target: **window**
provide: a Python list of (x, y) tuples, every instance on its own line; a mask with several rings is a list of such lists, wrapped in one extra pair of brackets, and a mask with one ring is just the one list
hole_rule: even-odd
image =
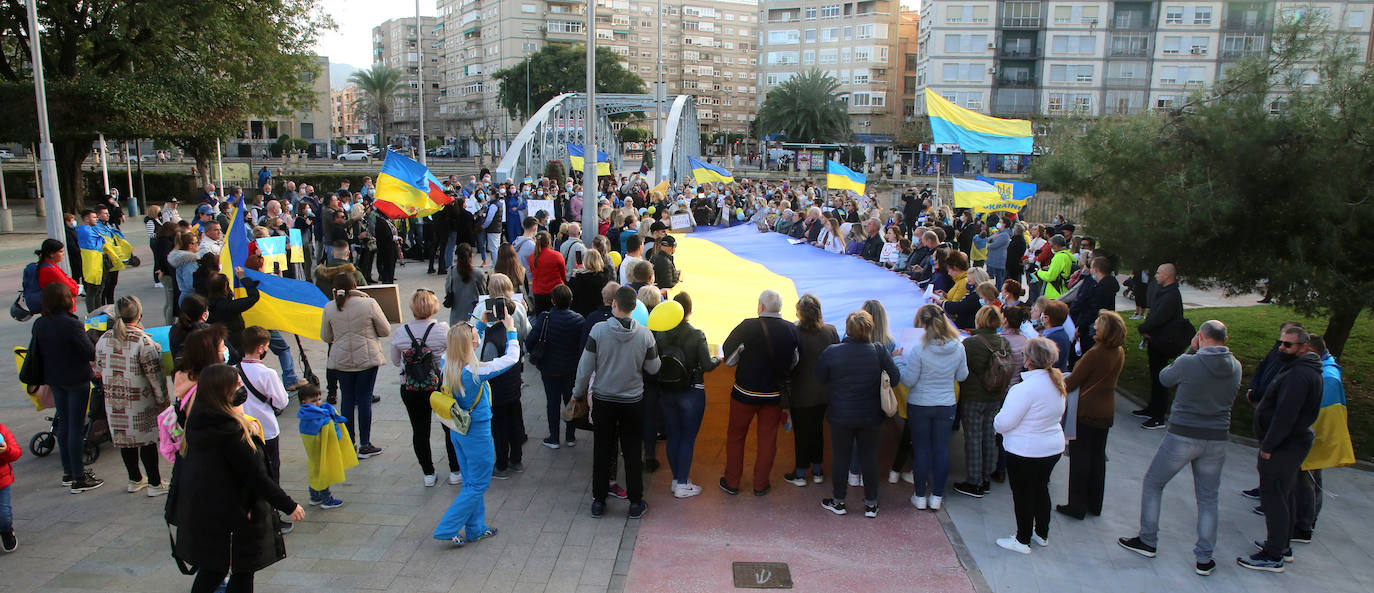
[(802, 52), (802, 63), (808, 65), (812, 65), (816, 63), (816, 52), (813, 50), (809, 50)]
[(522, 4), (520, 9), (521, 13), (528, 14), (532, 14), (536, 13), (536, 6), (533, 4)]
[(1163, 38), (1162, 46), (1162, 54), (1167, 55), (1176, 55), (1180, 54), (1180, 50), (1182, 43), (1182, 37), (1176, 36), (1167, 36)]
[(830, 28), (825, 28), (820, 30), (821, 42), (829, 42), (838, 40), (839, 34), (839, 27), (832, 27)]
[(1179, 68), (1175, 66), (1169, 66), (1161, 68), (1160, 83), (1162, 85), (1168, 85), (1177, 84), (1177, 81)]
[(885, 106), (885, 92), (871, 92), (870, 95), (870, 102), (871, 106), (878, 107)]
[(1167, 6), (1165, 13), (1165, 24), (1170, 25), (1183, 25), (1184, 6)]
[(1190, 54), (1197, 55), (1204, 55), (1208, 54), (1210, 38), (1203, 36), (1192, 37), (1191, 40)]
[(1063, 111), (1063, 94), (1052, 94), (1048, 97), (1047, 106), (1047, 111), (1050, 113), (1059, 113)]
[(1024, 26), (1040, 26), (1040, 2), (1020, 1), (1003, 2), (1003, 25), (1019, 27)]
[(1092, 99), (1091, 95), (1076, 95), (1074, 98), (1075, 110), (1081, 113), (1090, 113), (1092, 108)]
[(1177, 99), (1174, 95), (1161, 95), (1156, 98), (1155, 107), (1158, 109), (1168, 109), (1173, 108)]
[(799, 43), (800, 35), (800, 30), (777, 30), (769, 32), (768, 39), (768, 43), (773, 44), (794, 44)]
[(965, 5), (948, 5), (946, 8), (946, 16), (945, 20), (946, 24), (958, 24), (964, 22)]
[(989, 7), (985, 6), (974, 6), (972, 8), (970, 22), (975, 23), (987, 23), (990, 21), (989, 14)]
[(983, 82), (986, 65), (976, 63), (966, 64), (957, 64), (945, 63), (943, 67), (942, 77), (944, 82)]
[(817, 29), (805, 29), (803, 37), (804, 41), (808, 43), (815, 42), (817, 38)]
[(852, 49), (848, 47), (844, 47), (840, 49), (840, 59), (841, 63), (849, 63), (851, 60)]
[(988, 38), (986, 35), (967, 35), (947, 34), (945, 37), (945, 53), (958, 53), (965, 52), (980, 53), (985, 52)]
[(817, 8), (813, 7), (804, 8), (805, 20), (815, 20), (817, 17)]
[(841, 15), (841, 6), (837, 4), (835, 5), (830, 5), (821, 7), (820, 12), (820, 18), (827, 19), (839, 18)]
[(1360, 29), (1363, 27), (1364, 19), (1364, 11), (1351, 11), (1347, 13), (1347, 27), (1353, 29)]
[(819, 54), (820, 58), (820, 64), (836, 64), (838, 61), (838, 56), (839, 54), (837, 49), (822, 49)]
[(847, 41), (853, 38), (853, 26), (842, 26), (842, 32), (841, 39)]
[(794, 64), (798, 63), (798, 51), (780, 51), (778, 52), (767, 52), (767, 65), (779, 65)]
[(873, 23), (856, 27), (856, 38), (860, 40), (869, 39), (873, 38), (874, 27)]
[(524, 42), (522, 47), (522, 51), (529, 53), (533, 53), (538, 51), (538, 42)]
[(1094, 65), (1069, 65), (1058, 64), (1050, 66), (1050, 81), (1058, 83), (1092, 83), (1094, 72)]
[(1096, 37), (1093, 35), (1055, 35), (1052, 39), (1052, 52), (1059, 54), (1093, 54), (1096, 50), (1095, 43)]
[(865, 68), (858, 69), (854, 69), (852, 75), (852, 82), (857, 85), (864, 84), (868, 84), (870, 79), (869, 70)]
[(1067, 24), (1071, 22), (1072, 7), (1060, 5), (1055, 7), (1054, 14), (1054, 20), (1055, 24)]
[(1193, 25), (1210, 25), (1212, 22), (1212, 7), (1208, 6), (1198, 6), (1193, 9)]

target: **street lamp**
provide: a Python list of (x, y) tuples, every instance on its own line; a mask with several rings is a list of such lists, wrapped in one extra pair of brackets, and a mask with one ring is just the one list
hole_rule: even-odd
[[(532, 59), (532, 55), (527, 54), (525, 60), (526, 68), (526, 118), (528, 119), (532, 114), (531, 110), (530, 75), (530, 62)], [(529, 47), (528, 38), (528, 34), (522, 35), (524, 36), (526, 49)]]

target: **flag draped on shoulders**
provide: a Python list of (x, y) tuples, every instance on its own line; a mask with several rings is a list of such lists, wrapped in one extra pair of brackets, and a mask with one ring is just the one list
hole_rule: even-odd
[(301, 405), (298, 412), (300, 423), (299, 430), (308, 459), (308, 484), (311, 489), (322, 490), (344, 481), (346, 470), (357, 465), (358, 460), (345, 424), (346, 419), (336, 413), (328, 403), (320, 405)]
[(1305, 471), (1353, 465), (1356, 461), (1348, 428), (1348, 413), (1345, 393), (1342, 382), (1342, 370), (1334, 357), (1327, 355), (1322, 362), (1323, 392), (1321, 406), (1317, 419), (1311, 427), (1316, 436), (1313, 445), (1301, 467)]

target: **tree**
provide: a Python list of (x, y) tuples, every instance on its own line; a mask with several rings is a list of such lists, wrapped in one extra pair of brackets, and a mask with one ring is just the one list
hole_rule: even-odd
[(834, 77), (814, 67), (797, 75), (769, 91), (758, 115), (759, 124), (765, 135), (781, 131), (792, 142), (829, 142), (842, 137), (848, 133), (850, 125), (845, 103), (838, 94), (839, 83)]
[(390, 145), (389, 140), (385, 133), (385, 122), (392, 108), (391, 103), (407, 86), (408, 82), (403, 71), (398, 68), (382, 64), (374, 64), (371, 69), (355, 71), (348, 80), (360, 93), (355, 101), (355, 107), (374, 116), (378, 131), (379, 144)]
[(1249, 292), (1266, 282), (1269, 297), (1304, 314), (1328, 315), (1325, 339), (1332, 354), (1341, 353), (1359, 313), (1373, 303), (1374, 279), (1364, 264), (1374, 253), (1374, 240), (1368, 230), (1374, 223), (1374, 190), (1367, 181), (1374, 172), (1374, 74), (1348, 48), (1347, 40), (1307, 16), (1276, 27), (1272, 51), (1235, 64), (1215, 88), (1199, 91), (1177, 108), (1096, 122), (1081, 132), (1066, 125), (1033, 169), (1033, 178), (1045, 188), (1082, 196), (1088, 202), (1083, 221), (1134, 269), (1174, 261), (1190, 283), (1220, 287), (1231, 293)]
[(437, 148), (443, 145), (443, 141), (438, 138), (427, 138), (425, 141), (425, 146), (426, 150), (432, 150)]
[[(528, 119), (533, 112), (561, 93), (586, 92), (586, 45), (571, 46), (548, 44), (525, 60), (497, 72), (491, 76), (500, 83), (498, 95), (499, 104), (506, 109), (512, 119)], [(618, 56), (607, 47), (596, 47), (596, 93), (644, 93), (645, 83), (641, 78), (621, 65)]]
[[(207, 170), (215, 139), (236, 135), (249, 117), (282, 115), (309, 108), (315, 98), (307, 75), (318, 67), (311, 51), (321, 28), (333, 27), (332, 21), (317, 8), (315, 0), (258, 0), (238, 2), (187, 2), (176, 0), (142, 0), (138, 3), (113, 0), (40, 0), (37, 9), (42, 41), (50, 125), (64, 209), (78, 209), (85, 188), (79, 169), (99, 131), (109, 139), (151, 137), (169, 139), (195, 158), (201, 171)], [(25, 143), (38, 141), (25, 2), (7, 1), (0, 6), (0, 138)]]
[(644, 128), (631, 126), (627, 126), (620, 129), (618, 133), (618, 140), (622, 143), (629, 143), (646, 142), (651, 136), (650, 130)]

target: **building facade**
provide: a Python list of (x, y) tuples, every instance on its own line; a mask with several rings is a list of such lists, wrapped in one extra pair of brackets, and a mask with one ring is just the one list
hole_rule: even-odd
[[(659, 61), (657, 27), (663, 26), (662, 63), (665, 95), (694, 94), (703, 132), (747, 132), (756, 112), (759, 20), (756, 0), (668, 0), (659, 19), (656, 1), (597, 0), (594, 18), (597, 43), (618, 55), (621, 64), (645, 80), (643, 92), (652, 93)], [(444, 135), (466, 156), (483, 151), (499, 156), (524, 122), (511, 117), (498, 103), (499, 82), (491, 76), (499, 70), (515, 66), (548, 44), (579, 46), (586, 41), (585, 3), (574, 0), (531, 0), (511, 3), (497, 0), (438, 0), (440, 87), (439, 117)], [(631, 124), (654, 128), (651, 120)]]
[(355, 108), (358, 92), (356, 88), (350, 85), (340, 89), (331, 91), (330, 98), (332, 113), (332, 136), (336, 138), (355, 138), (364, 135), (364, 127), (363, 114)]
[[(759, 14), (762, 22), (758, 103), (762, 103), (768, 91), (802, 71), (817, 67), (839, 80), (841, 98), (845, 101), (850, 117), (852, 136), (842, 140), (863, 145), (871, 159), (875, 149), (892, 146), (902, 125), (903, 61), (899, 52), (900, 6), (898, 0), (867, 0), (852, 2), (833, 0), (772, 0), (761, 3)], [(792, 139), (807, 142), (812, 139)]]
[[(425, 130), (425, 138), (443, 137), (442, 126), (439, 122), (442, 101), (439, 57), (441, 41), (438, 36), (440, 20), (436, 17), (419, 17), (420, 29), (416, 29), (416, 18), (408, 17), (388, 20), (372, 29), (373, 64), (383, 64), (401, 69), (408, 83), (409, 91), (400, 94), (392, 103), (385, 127), (386, 141), (403, 146), (418, 146), (420, 134), (421, 94), (418, 90), (422, 74)], [(367, 126), (366, 131), (370, 133), (378, 131)]]
[[(1089, 116), (1129, 115), (1148, 109), (1178, 106), (1195, 90), (1212, 86), (1235, 61), (1268, 51), (1276, 19), (1290, 18), (1301, 11), (1314, 10), (1368, 57), (1374, 1), (1362, 0), (1335, 2), (1194, 1), (926, 0), (922, 5), (917, 45), (917, 88), (930, 88), (963, 107), (998, 116), (1012, 117), (1076, 115)], [(924, 113), (923, 101), (917, 98), (917, 111)]]
[(314, 101), (309, 109), (289, 113), (259, 116), (246, 120), (239, 136), (230, 141), (224, 153), (244, 157), (260, 158), (271, 153), (271, 147), (282, 135), (305, 140), (310, 144), (310, 156), (324, 157), (332, 150), (329, 145), (332, 128), (331, 92), (329, 78), (329, 57), (316, 56), (316, 71), (301, 74), (311, 84)]

